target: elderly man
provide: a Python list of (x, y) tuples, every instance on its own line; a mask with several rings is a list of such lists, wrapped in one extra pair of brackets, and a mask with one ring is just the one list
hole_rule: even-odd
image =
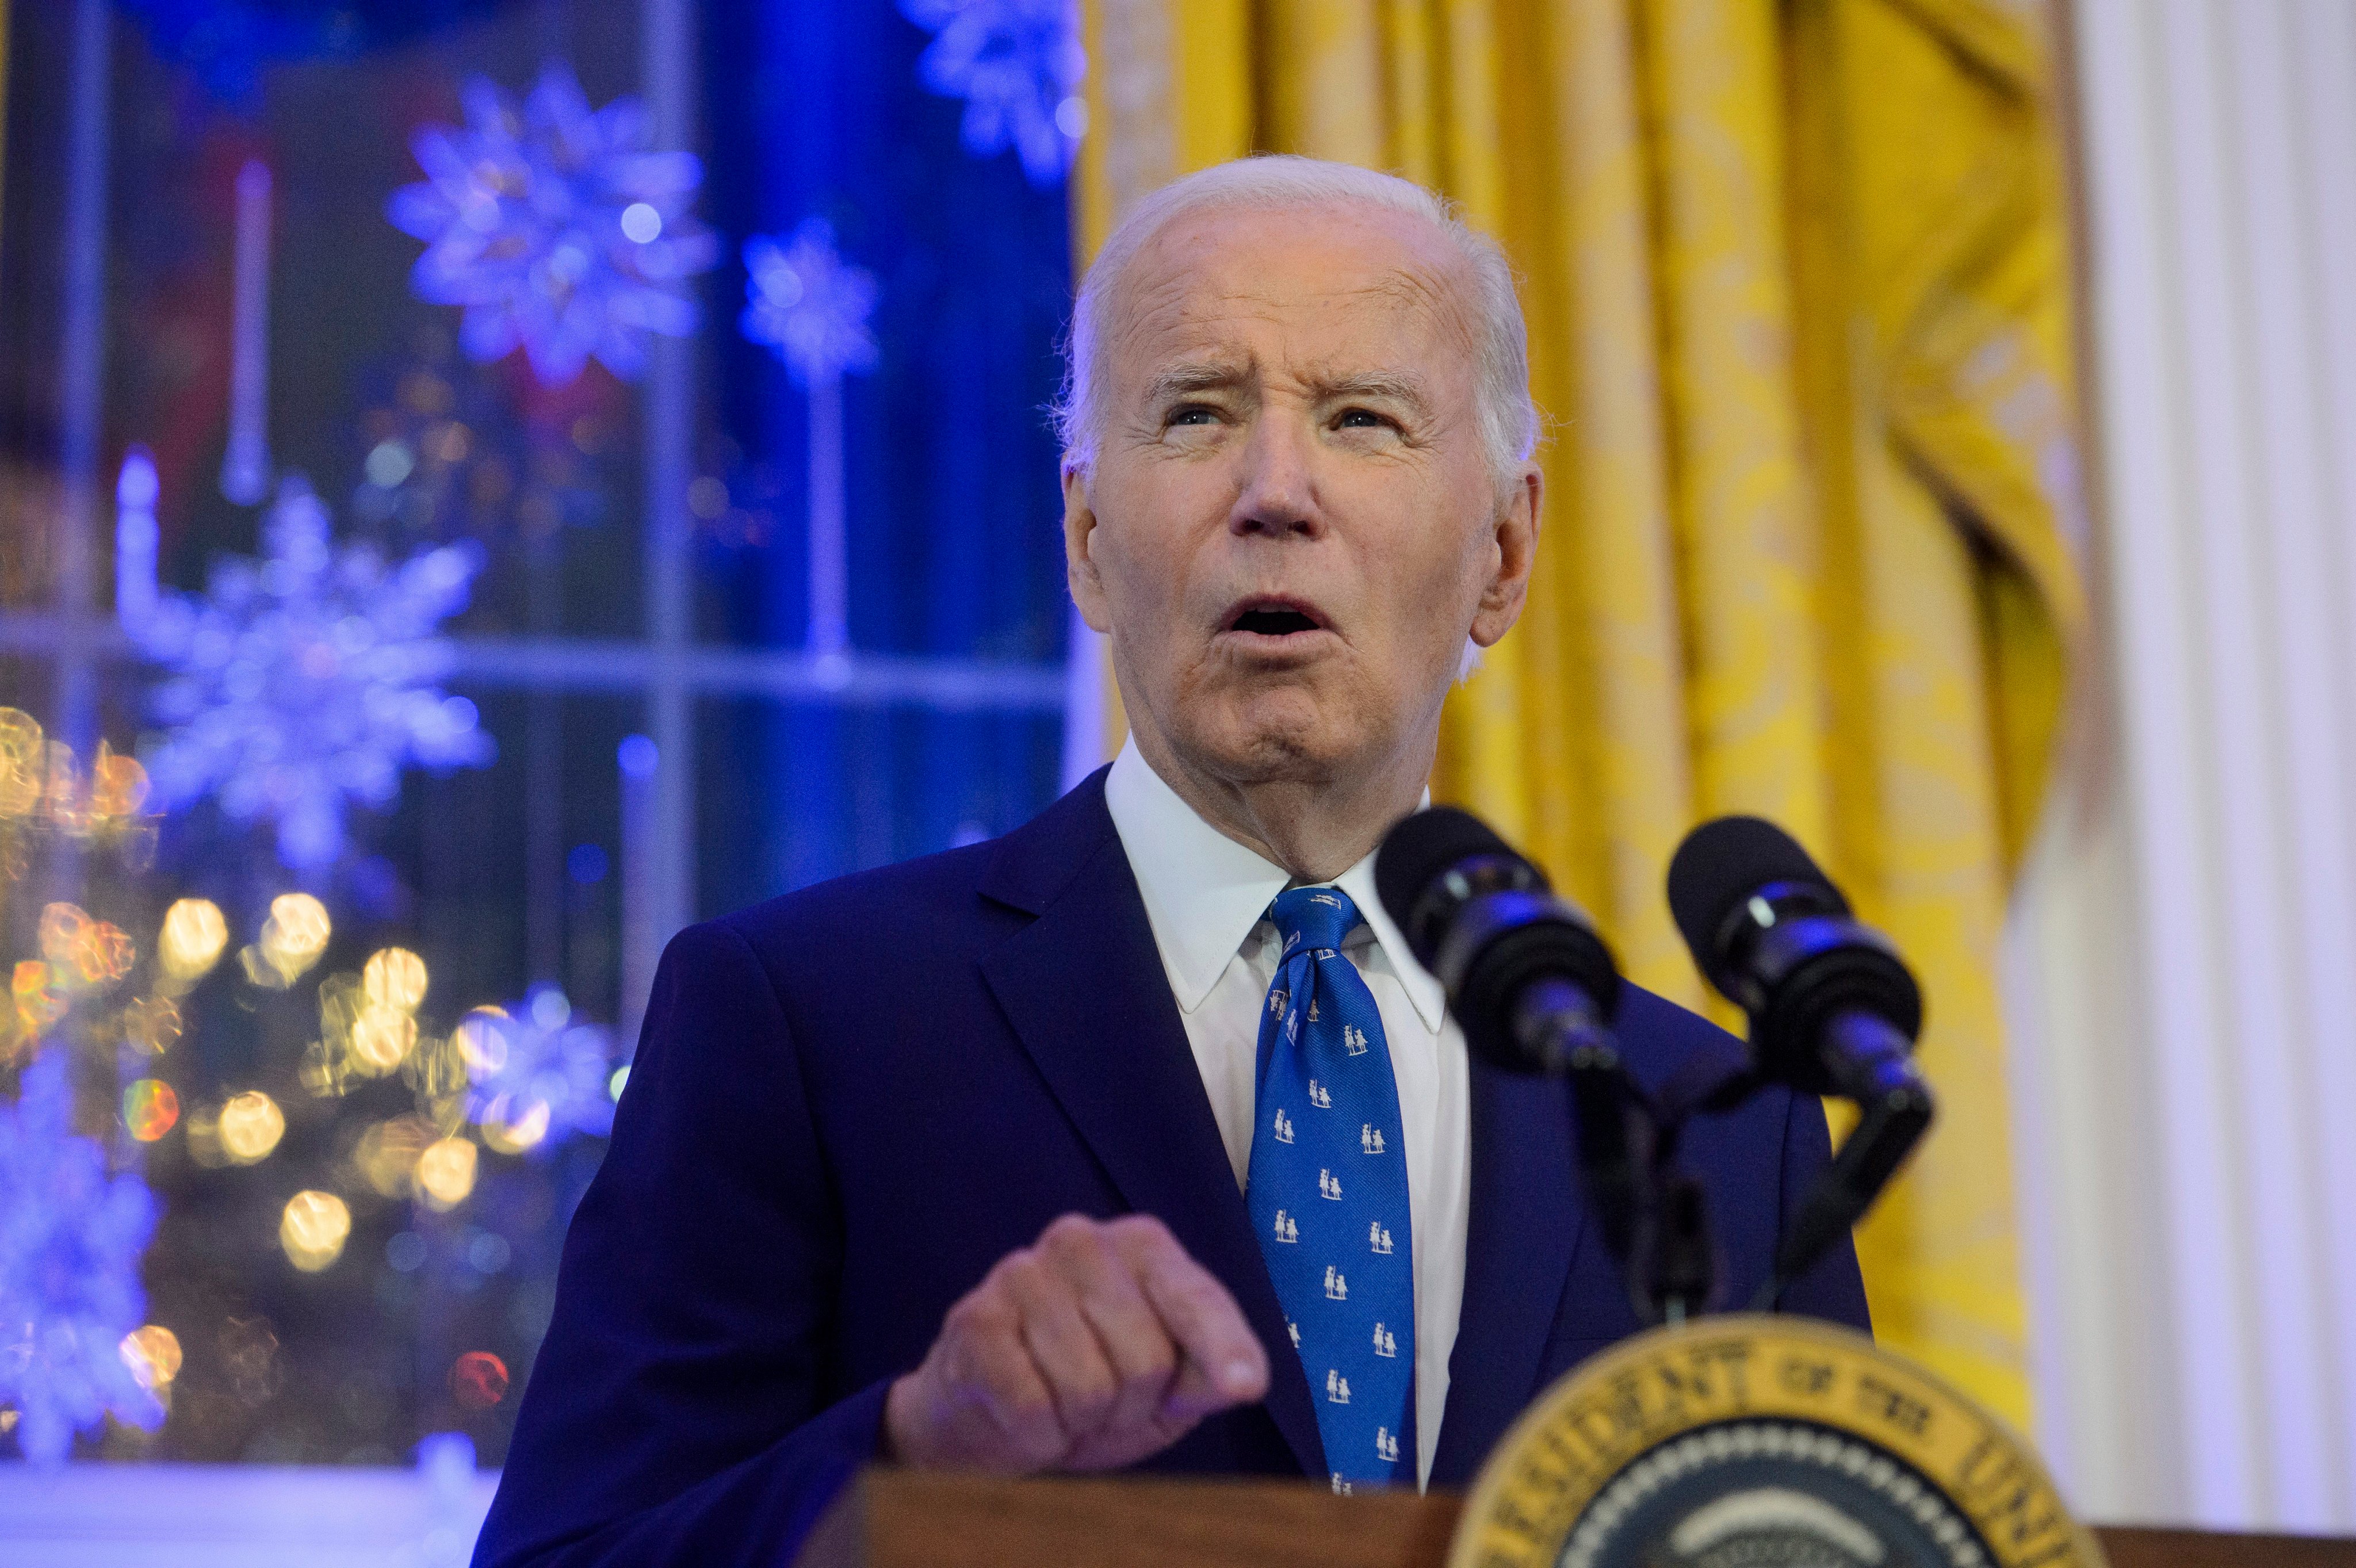
[[(867, 1461), (1022, 1472), (1120, 1467), (1305, 1476), (1336, 1487), (1465, 1484), (1514, 1415), (1553, 1377), (1639, 1326), (1580, 1192), (1563, 1089), (1469, 1061), (1459, 1030), (1372, 894), (1371, 854), (1387, 828), (1423, 800), (1444, 696), (1474, 650), (1505, 636), (1525, 602), (1542, 501), (1520, 313), (1503, 256), (1417, 186), (1347, 166), (1270, 156), (1207, 169), (1148, 198), (1108, 242), (1080, 289), (1063, 424), (1068, 582), (1088, 623), (1107, 632), (1132, 733), (1119, 759), (1006, 839), (829, 883), (680, 934), (665, 956), (609, 1155), (571, 1228), (556, 1305), (477, 1561), (496, 1564), (782, 1563), (840, 1480)], [(1737, 1300), (1765, 1278), (1779, 1232), (1828, 1145), (1816, 1103), (1772, 1092), (1689, 1133)], [(1711, 1025), (1633, 989), (1619, 1019), (1630, 1058), (1656, 1078), (1717, 1041)], [(1857, 1266), (1846, 1249), (1785, 1292), (1783, 1307), (1864, 1326)]]

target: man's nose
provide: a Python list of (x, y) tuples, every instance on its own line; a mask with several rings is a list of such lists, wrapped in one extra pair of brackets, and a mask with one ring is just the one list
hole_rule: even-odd
[(1271, 410), (1257, 420), (1244, 450), (1242, 485), (1230, 517), (1230, 531), (1239, 534), (1315, 534), (1322, 526), (1313, 472), (1314, 436), (1302, 421)]

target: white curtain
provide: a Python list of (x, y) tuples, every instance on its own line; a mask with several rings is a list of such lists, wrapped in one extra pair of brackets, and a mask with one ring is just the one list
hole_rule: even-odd
[(2041, 1441), (2079, 1507), (2091, 1517), (2356, 1532), (2356, 6), (2348, 0), (2079, 0), (2072, 9), (2086, 220), (2090, 398), (2102, 476), (2101, 648), (2068, 776), (2016, 912), (2006, 957)]

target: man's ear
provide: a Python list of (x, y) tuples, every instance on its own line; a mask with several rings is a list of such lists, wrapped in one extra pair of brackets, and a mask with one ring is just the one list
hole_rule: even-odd
[(1534, 566), (1543, 497), (1543, 476), (1534, 463), (1525, 469), (1492, 526), (1492, 541), (1495, 552), (1490, 578), (1483, 588), (1470, 634), (1474, 642), (1483, 648), (1494, 646), (1516, 622), (1524, 607)]
[(1087, 473), (1069, 462), (1063, 467), (1064, 527), (1068, 589), (1085, 622), (1097, 633), (1109, 632), (1105, 590), (1092, 553), (1098, 521), (1089, 498)]

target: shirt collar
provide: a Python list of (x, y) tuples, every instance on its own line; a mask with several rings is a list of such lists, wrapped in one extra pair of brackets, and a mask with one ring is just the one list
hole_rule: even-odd
[[(1286, 871), (1205, 822), (1143, 759), (1131, 738), (1123, 747), (1105, 779), (1105, 800), (1136, 878), (1178, 1004), (1184, 1014), (1196, 1010), (1263, 917), (1270, 902), (1292, 882)], [(1371, 853), (1333, 882), (1350, 897), (1426, 1027), (1438, 1033), (1445, 1011), (1441, 985), (1414, 957), (1378, 901)]]

